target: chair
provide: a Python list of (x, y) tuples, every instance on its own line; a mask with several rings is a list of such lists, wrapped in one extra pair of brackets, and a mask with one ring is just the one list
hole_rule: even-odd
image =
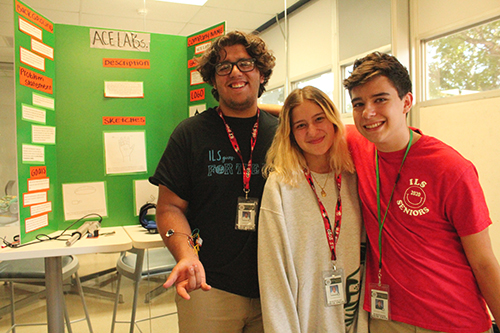
[[(10, 301), (11, 327), (7, 332), (11, 331), (15, 333), (16, 327), (21, 326), (31, 326), (46, 325), (46, 323), (17, 324), (15, 320), (15, 312), (16, 304), (20, 306), (27, 304), (31, 301), (38, 298), (43, 294), (45, 294), (45, 290), (23, 299), (17, 302), (14, 301), (14, 283), (44, 285), (45, 279), (45, 263), (44, 258), (36, 258), (34, 259), (23, 259), (8, 261), (4, 261), (0, 263), (0, 281), (6, 281), (10, 287)], [(64, 304), (64, 315), (68, 332), (72, 333), (71, 324), (86, 319), (89, 329), (89, 333), (93, 332), (87, 308), (85, 301), (81, 284), (77, 271), (79, 267), (79, 263), (77, 258), (73, 256), (62, 256), (63, 282), (74, 275), (77, 287), (82, 303), (85, 314), (85, 318), (77, 319), (79, 320), (70, 321), (65, 301)]]
[[(127, 252), (122, 252), (117, 262), (117, 271), (118, 275), (116, 295), (112, 320), (111, 333), (114, 332), (115, 323), (130, 323), (130, 333), (134, 332), (135, 325), (140, 322), (151, 319), (154, 319), (175, 314), (176, 312), (165, 314), (151, 318), (136, 320), (136, 312), (138, 299), (139, 283), (142, 279), (154, 276), (170, 274), (177, 263), (167, 248), (157, 248), (148, 251), (146, 256), (144, 249), (133, 249)], [(121, 280), (122, 276), (129, 278), (134, 281), (134, 294), (131, 317), (130, 321), (116, 321), (117, 308), (119, 301)], [(158, 290), (163, 290), (161, 285), (150, 292), (146, 295), (146, 303), (156, 294)]]

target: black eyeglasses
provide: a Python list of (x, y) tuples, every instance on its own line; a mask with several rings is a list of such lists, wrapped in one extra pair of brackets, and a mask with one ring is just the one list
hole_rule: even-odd
[(231, 62), (227, 61), (220, 63), (215, 66), (215, 70), (217, 74), (221, 76), (225, 76), (231, 74), (232, 71), (235, 65), (236, 65), (241, 72), (248, 72), (252, 71), (255, 67), (255, 60), (256, 59), (253, 58), (249, 59), (241, 59), (236, 62)]

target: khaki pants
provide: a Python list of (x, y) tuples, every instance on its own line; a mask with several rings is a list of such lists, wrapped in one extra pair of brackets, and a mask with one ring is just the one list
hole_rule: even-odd
[[(395, 321), (388, 321), (384, 320), (370, 319), (370, 333), (446, 333), (444, 332), (439, 332), (426, 329), (404, 323)], [(483, 333), (488, 333), (492, 332), (492, 329), (491, 329)]]
[(241, 296), (226, 292), (218, 289), (213, 288), (209, 291), (196, 290), (190, 293), (191, 299), (186, 300), (176, 295), (179, 329), (179, 333), (191, 333), (195, 332), (214, 333), (262, 333), (263, 329), (262, 316), (260, 303), (260, 299), (254, 299)]

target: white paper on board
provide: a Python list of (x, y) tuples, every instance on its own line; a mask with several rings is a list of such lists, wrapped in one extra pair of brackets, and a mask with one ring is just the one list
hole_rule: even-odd
[(47, 202), (47, 192), (45, 191), (41, 191), (43, 192), (25, 193), (23, 195), (23, 205), (25, 206), (29, 206), (33, 205)]
[(51, 126), (42, 126), (32, 125), (32, 142), (34, 143), (55, 144), (56, 140), (56, 131), (55, 127)]
[(47, 109), (54, 110), (55, 102), (54, 98), (49, 97), (33, 92), (32, 97), (32, 101), (33, 105), (41, 106), (42, 107)]
[(93, 182), (91, 183), (83, 183), (63, 184), (63, 201), (65, 220), (74, 220), (79, 219), (88, 214), (94, 213), (103, 216), (107, 216), (107, 210), (105, 188), (105, 182)]
[(38, 191), (43, 190), (49, 190), (50, 188), (50, 179), (48, 178), (41, 178), (39, 179), (28, 179), (28, 192)]
[(22, 119), (24, 120), (36, 122), (44, 124), (46, 123), (46, 111), (43, 109), (38, 108), (24, 104), (22, 104)]
[(45, 151), (44, 146), (37, 146), (33, 145), (23, 144), (22, 147), (22, 157), (23, 163), (34, 163), (39, 162), (44, 163), (45, 161)]
[(46, 214), (39, 216), (25, 219), (25, 227), (26, 233), (39, 229), (43, 227), (48, 226), (48, 216), (49, 215)]
[(123, 81), (105, 81), (105, 87), (104, 96), (108, 98), (144, 98), (143, 83), (144, 82)]
[(144, 205), (148, 203), (152, 203), (157, 204), (158, 194), (158, 186), (153, 185), (147, 180), (134, 180), (135, 192), (135, 203), (136, 215), (139, 216), (140, 208)]
[(20, 61), (25, 64), (45, 72), (45, 58), (42, 57), (22, 47), (20, 47)]
[(206, 110), (206, 104), (197, 104), (199, 105), (195, 105), (189, 106), (189, 116), (191, 117), (201, 113)]
[(38, 214), (48, 213), (52, 211), (52, 202), (48, 202), (36, 205), (30, 206), (30, 215), (33, 216), (40, 215)]
[(130, 173), (147, 172), (145, 133), (144, 131), (137, 131), (135, 132), (108, 132), (104, 133), (105, 154), (106, 168), (106, 174), (117, 174)]
[(31, 49), (36, 52), (52, 60), (54, 59), (54, 49), (51, 47), (35, 39), (31, 39)]
[(36, 26), (23, 19), (19, 16), (19, 30), (27, 34), (40, 40), (42, 40), (42, 30)]

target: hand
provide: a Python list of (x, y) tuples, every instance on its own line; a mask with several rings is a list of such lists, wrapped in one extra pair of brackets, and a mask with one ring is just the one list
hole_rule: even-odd
[(130, 137), (124, 136), (119, 138), (119, 148), (125, 162), (130, 162), (131, 160), (131, 155), (135, 145), (130, 143)]
[(189, 292), (200, 288), (205, 291), (211, 290), (211, 286), (206, 283), (206, 278), (203, 266), (198, 258), (191, 258), (181, 259), (174, 268), (163, 286), (167, 289), (175, 283), (177, 292), (182, 298), (189, 300), (190, 298)]

